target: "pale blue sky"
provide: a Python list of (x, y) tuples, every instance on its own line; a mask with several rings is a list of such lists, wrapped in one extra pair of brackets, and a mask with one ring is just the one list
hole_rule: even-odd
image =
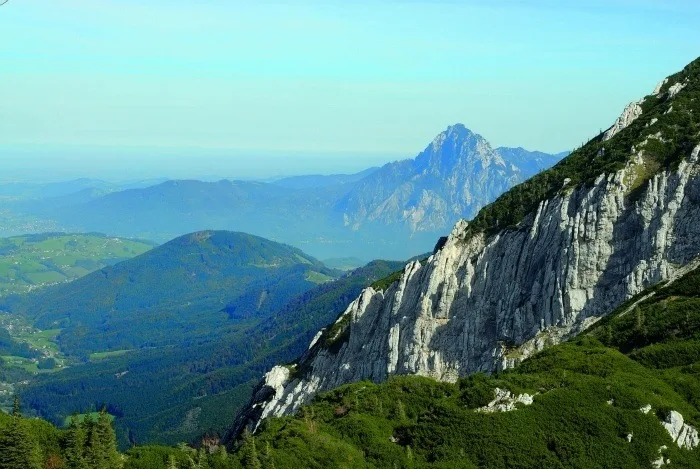
[[(156, 164), (158, 154), (180, 155), (182, 168), (204, 164), (223, 172), (238, 172), (241, 176), (267, 174), (274, 159), (277, 173), (301, 171), (299, 165), (283, 166), (278, 157), (288, 151), (308, 155), (303, 171), (348, 169), (417, 154), (440, 130), (460, 121), (495, 144), (557, 152), (577, 145), (612, 123), (627, 102), (649, 93), (657, 82), (700, 55), (700, 2), (693, 0), (662, 1), (628, 0), (359, 1), (311, 0), (269, 2), (150, 0), (11, 0), (0, 8), (0, 158), (11, 166), (47, 161), (49, 154), (65, 154), (75, 147), (132, 147), (124, 158), (137, 168)], [(109, 158), (95, 149), (76, 166), (109, 168)], [(230, 157), (197, 158), (197, 148), (212, 150), (231, 149)], [(29, 144), (43, 149), (18, 161), (11, 149)], [(244, 154), (260, 155), (241, 170)], [(346, 157), (366, 153), (367, 158)]]

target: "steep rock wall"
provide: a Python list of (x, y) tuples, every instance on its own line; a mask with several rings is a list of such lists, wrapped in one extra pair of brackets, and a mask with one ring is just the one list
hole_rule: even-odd
[(517, 227), (487, 239), (483, 234), (465, 238), (466, 221), (458, 223), (443, 248), (423, 263), (408, 263), (400, 280), (383, 292), (367, 288), (321, 338), (317, 337), (295, 368), (275, 367), (260, 385), (254, 402), (238, 423), (255, 428), (262, 418), (292, 413), (320, 392), (363, 379), (382, 381), (395, 374), (418, 374), (449, 382), (478, 371), (491, 371), (514, 365), (535, 351), (570, 337), (645, 288), (668, 278), (700, 254), (700, 145), (677, 168), (660, 172), (634, 193), (630, 182), (644, 160), (640, 157), (616, 174), (599, 177), (591, 187), (572, 188), (556, 198), (542, 202), (537, 211)]

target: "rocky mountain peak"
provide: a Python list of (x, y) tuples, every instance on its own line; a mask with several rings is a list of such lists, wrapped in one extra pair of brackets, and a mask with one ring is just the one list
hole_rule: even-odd
[(436, 136), (416, 158), (388, 164), (361, 181), (336, 207), (342, 213), (344, 225), (356, 231), (370, 224), (402, 224), (411, 231), (412, 236), (419, 232), (445, 233), (460, 218), (473, 216), (477, 211), (504, 191), (535, 173), (552, 165), (559, 159), (555, 155), (517, 150), (505, 152), (493, 148), (485, 138), (459, 123), (448, 127)]
[(432, 170), (440, 173), (469, 168), (469, 163), (480, 162), (483, 168), (493, 163), (505, 166), (505, 162), (493, 149), (487, 140), (480, 135), (473, 132), (462, 124), (458, 123), (450, 126), (435, 137), (432, 143), (415, 159), (415, 166), (421, 170)]

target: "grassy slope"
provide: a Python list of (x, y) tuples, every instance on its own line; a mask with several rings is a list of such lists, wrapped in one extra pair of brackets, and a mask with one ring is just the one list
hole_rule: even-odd
[[(517, 368), (489, 377), (477, 375), (450, 385), (419, 377), (396, 377), (381, 385), (365, 382), (348, 385), (319, 397), (296, 416), (268, 420), (256, 438), (258, 447), (270, 446), (276, 468), (312, 467), (512, 467), (533, 468), (648, 467), (659, 455), (660, 446), (668, 446), (664, 453), (677, 467), (700, 467), (700, 450), (678, 449), (658, 420), (672, 409), (681, 413), (689, 424), (700, 426), (700, 272), (694, 272), (665, 289), (658, 289), (656, 296), (624, 315), (625, 305), (583, 336), (540, 353)], [(506, 388), (515, 393), (538, 393), (533, 404), (508, 413), (484, 414), (472, 410), (491, 401), (494, 387)], [(654, 411), (644, 414), (638, 409), (650, 403)], [(631, 443), (627, 441), (627, 434), (633, 434)]]
[(25, 293), (52, 284), (69, 282), (109, 265), (140, 255), (154, 247), (150, 242), (107, 237), (99, 234), (41, 234), (20, 236), (0, 239), (0, 296), (18, 293)]

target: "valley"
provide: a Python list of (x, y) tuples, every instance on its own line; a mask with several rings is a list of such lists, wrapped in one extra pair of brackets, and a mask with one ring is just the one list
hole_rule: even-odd
[[(142, 255), (62, 285), (11, 298), (6, 301), (15, 325), (6, 324), (18, 342), (32, 337), (32, 346), (58, 361), (52, 372), (37, 369), (40, 358), (13, 359), (5, 364), (11, 385), (22, 383), (14, 389), (33, 411), (59, 425), (76, 410), (81, 413), (97, 411), (104, 402), (115, 420), (120, 445), (148, 442), (173, 443), (190, 440), (211, 429), (224, 434), (234, 414), (246, 401), (257, 376), (274, 361), (294, 358), (316, 329), (331, 321), (361, 289), (399, 268), (403, 263), (378, 261), (348, 273), (329, 269), (299, 250), (245, 234), (225, 232), (198, 232), (159, 246)], [(10, 392), (4, 406), (11, 406)], [(43, 331), (28, 327), (34, 323)], [(166, 382), (171, 391), (162, 390)]]
[(700, 7), (691, 2), (366, 2), (194, 2), (0, 2), (0, 55), (4, 63), (0, 119), (0, 469), (700, 469), (700, 56)]

